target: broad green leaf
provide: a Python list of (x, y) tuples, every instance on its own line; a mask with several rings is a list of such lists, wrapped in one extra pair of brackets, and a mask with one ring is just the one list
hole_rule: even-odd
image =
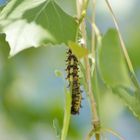
[[(97, 52), (98, 52), (97, 58), (98, 64), (98, 70), (102, 80), (103, 80), (106, 85), (106, 89), (110, 89), (113, 94), (114, 92), (117, 98), (118, 96), (121, 100), (130, 110), (136, 117), (140, 118), (140, 106), (139, 108), (140, 100), (140, 89), (137, 88), (131, 79), (126, 66), (123, 56), (121, 51), (120, 44), (117, 31), (112, 29), (110, 30), (109, 30), (103, 38), (102, 43), (102, 45), (98, 48)], [(99, 89), (101, 89), (101, 87), (99, 84)]]
[(92, 78), (91, 76), (92, 84), (92, 88), (94, 95), (96, 103), (97, 110), (100, 117), (100, 121), (102, 122), (103, 127), (109, 127), (109, 125), (107, 125), (114, 121), (114, 119), (118, 117), (118, 115), (122, 112), (124, 107), (119, 100), (119, 98), (114, 94), (112, 94), (112, 89), (106, 86), (102, 80), (102, 78), (100, 76), (99, 72), (97, 68), (97, 66), (95, 66), (94, 72)]
[(69, 48), (72, 50), (73, 54), (75, 54), (79, 59), (85, 56), (86, 55), (88, 55), (88, 50), (86, 48), (82, 47), (76, 43), (71, 41), (69, 41), (68, 44)]
[(98, 61), (100, 73), (105, 83), (110, 86), (113, 87), (117, 85), (121, 85), (121, 84), (129, 86), (128, 85), (130, 84), (129, 80), (129, 76), (127, 68), (125, 64), (125, 62), (120, 48), (120, 44), (118, 34), (116, 30), (112, 29), (110, 29), (105, 35), (102, 40), (102, 45), (99, 47), (98, 52)]
[(6, 39), (9, 43), (11, 49), (10, 52), (10, 56), (12, 56), (21, 51), (24, 49), (31, 47), (37, 47), (45, 45), (49, 43), (55, 44), (62, 43), (68, 43), (68, 41), (75, 41), (77, 33), (78, 24), (76, 23), (75, 19), (67, 14), (52, 0), (38, 0), (40, 1), (32, 0), (12, 0), (2, 11), (0, 14), (0, 31), (6, 34)]

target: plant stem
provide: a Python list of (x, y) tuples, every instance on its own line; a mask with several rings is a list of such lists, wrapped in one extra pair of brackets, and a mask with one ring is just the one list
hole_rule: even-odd
[(105, 0), (110, 12), (116, 28), (118, 33), (121, 45), (121, 48), (124, 55), (125, 60), (129, 70), (130, 76), (130, 77), (137, 88), (140, 90), (140, 86), (135, 74), (131, 61), (128, 54), (127, 50), (125, 46), (125, 43), (124, 42), (119, 28), (117, 19), (110, 4), (108, 0)]
[(76, 1), (77, 11), (77, 15), (78, 19), (80, 19), (82, 8), (81, 10), (82, 6), (82, 0), (78, 0)]
[(101, 129), (101, 131), (110, 133), (111, 134), (114, 136), (115, 136), (120, 140), (125, 140), (122, 136), (111, 129), (107, 128), (108, 129)]
[(67, 135), (69, 127), (70, 120), (71, 114), (71, 88), (72, 90), (71, 86), (69, 91), (67, 91), (66, 87), (65, 90), (66, 99), (65, 106), (65, 110), (64, 114), (63, 127), (61, 133), (61, 140), (66, 140)]
[(122, 36), (120, 32), (119, 25), (118, 27), (118, 22), (112, 8), (108, 0), (105, 0), (110, 12), (111, 12), (112, 18), (114, 22), (116, 28), (118, 32), (119, 37), (122, 49), (126, 60), (129, 67), (130, 71), (134, 73), (133, 67), (130, 59), (125, 46), (124, 42), (122, 38)]
[[(91, 39), (92, 43), (91, 42), (92, 46), (91, 50), (93, 58), (95, 58), (95, 31), (93, 27), (93, 26), (92, 27), (92, 41)], [(95, 20), (96, 10), (96, 0), (92, 0), (92, 6), (93, 4), (92, 13), (92, 25), (94, 24), (95, 24)]]
[[(100, 124), (100, 122), (97, 111), (97, 108), (94, 96), (92, 89), (91, 80), (91, 69), (89, 61), (88, 56), (85, 56), (84, 61), (85, 61), (86, 73), (86, 78), (88, 90), (88, 94), (90, 101), (92, 113), (92, 116), (93, 128), (95, 131), (99, 128)], [(80, 26), (81, 32), (84, 42), (85, 43), (81, 45), (84, 47), (86, 47), (87, 46), (86, 41), (86, 31), (85, 18), (83, 18), (83, 21), (82, 21)], [(78, 16), (82, 14), (83, 9), (81, 8), (85, 7), (83, 8), (87, 7), (88, 0), (82, 1), (82, 5), (81, 3), (78, 3), (80, 1), (76, 0), (79, 1), (77, 3), (77, 8), (78, 10), (76, 11), (80, 12), (78, 11), (82, 12), (77, 14), (79, 15)], [(98, 133), (99, 134), (95, 134), (96, 140), (100, 140), (100, 134)], [(85, 5), (87, 6), (82, 6)]]

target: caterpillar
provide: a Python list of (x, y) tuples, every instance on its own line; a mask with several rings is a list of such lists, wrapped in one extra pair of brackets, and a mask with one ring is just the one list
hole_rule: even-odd
[(79, 114), (79, 109), (80, 111), (82, 97), (81, 93), (82, 91), (80, 89), (79, 76), (78, 72), (79, 72), (78, 64), (78, 60), (76, 56), (72, 53), (71, 49), (70, 48), (67, 52), (67, 56), (68, 54), (67, 58), (66, 63), (67, 61), (67, 68), (66, 66), (67, 75), (66, 79), (68, 80), (69, 84), (68, 88), (69, 87), (71, 87), (72, 95), (71, 113), (72, 114), (74, 115)]

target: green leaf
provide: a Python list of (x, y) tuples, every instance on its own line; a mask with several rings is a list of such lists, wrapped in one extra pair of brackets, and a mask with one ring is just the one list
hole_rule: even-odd
[(133, 114), (134, 116), (140, 119), (140, 106), (139, 108), (140, 102), (140, 94), (139, 90), (135, 89), (137, 90), (134, 90), (129, 87), (130, 88), (122, 86), (117, 86), (119, 87), (113, 88), (113, 92), (117, 93), (117, 94), (125, 105), (126, 105)]
[[(125, 62), (124, 59), (123, 55), (121, 51), (120, 44), (117, 31), (113, 29), (110, 29), (105, 35), (103, 38), (102, 43), (102, 44), (97, 50), (97, 58), (98, 70), (101, 78), (104, 82), (106, 85), (106, 89), (110, 89), (113, 94), (114, 92), (117, 98), (118, 96), (121, 100), (129, 109), (136, 117), (140, 118), (140, 110), (139, 106), (140, 102), (140, 89), (136, 85), (130, 76)], [(99, 88), (97, 89), (102, 89), (102, 88), (99, 84)]]
[(71, 95), (70, 91), (69, 91), (66, 89), (65, 88), (66, 99), (65, 114), (64, 115), (63, 126), (61, 136), (61, 140), (66, 140), (68, 130), (70, 121), (71, 111)]
[(45, 45), (49, 43), (55, 44), (62, 43), (68, 43), (68, 41), (75, 41), (77, 33), (78, 24), (76, 22), (75, 18), (72, 17), (65, 13), (54, 1), (48, 0), (42, 0), (38, 1), (34, 0), (12, 0), (12, 1), (8, 3), (6, 7), (4, 8), (0, 14), (0, 31), (6, 34), (6, 39), (9, 43), (11, 49), (10, 53), (10, 57), (21, 51), (27, 48), (32, 47), (37, 47)]
[(105, 83), (110, 86), (113, 87), (117, 85), (127, 85), (127, 87), (130, 83), (128, 71), (120, 48), (120, 44), (118, 34), (116, 30), (112, 29), (110, 29), (105, 35), (102, 40), (102, 45), (99, 47), (98, 52), (98, 67), (100, 71), (100, 73)]
[(88, 55), (88, 50), (86, 48), (82, 47), (76, 43), (71, 41), (69, 41), (68, 44), (69, 48), (72, 50), (73, 54), (75, 54), (79, 59), (85, 56), (86, 55)]
[(112, 89), (106, 86), (102, 80), (102, 78), (99, 73), (99, 70), (97, 69), (97, 65), (95, 65), (93, 76), (91, 77), (92, 83), (92, 88), (94, 95), (96, 103), (97, 110), (100, 117), (101, 123), (102, 121), (102, 126), (105, 127), (109, 127), (109, 125), (108, 124), (113, 121), (114, 121), (114, 119), (118, 117), (118, 116), (122, 111), (124, 106), (121, 103), (119, 99), (116, 95), (117, 94), (113, 94)]

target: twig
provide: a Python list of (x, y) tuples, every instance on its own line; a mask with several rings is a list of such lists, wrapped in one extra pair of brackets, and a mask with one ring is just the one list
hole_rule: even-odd
[(131, 61), (128, 54), (127, 50), (125, 46), (125, 44), (122, 37), (119, 27), (117, 19), (110, 4), (108, 0), (105, 0), (106, 3), (108, 7), (110, 12), (116, 28), (119, 36), (121, 47), (122, 51), (124, 55), (125, 60), (128, 67), (130, 73), (130, 77), (131, 79), (134, 83), (136, 87), (140, 90), (140, 87), (139, 82), (138, 82), (136, 77), (135, 74)]
[[(92, 40), (91, 46), (92, 44), (91, 53), (92, 51), (92, 55), (95, 59), (95, 31), (93, 27), (93, 25), (92, 28), (92, 38), (91, 42)], [(94, 24), (95, 24), (95, 20), (96, 10), (96, 0), (92, 0), (92, 6), (93, 4), (92, 13), (92, 25)]]
[[(85, 62), (86, 72), (86, 76), (88, 91), (88, 95), (90, 100), (92, 112), (93, 121), (92, 119), (93, 123), (93, 130), (96, 130), (94, 131), (98, 130), (99, 126), (100, 128), (100, 123), (98, 115), (97, 110), (96, 104), (94, 96), (92, 89), (91, 80), (91, 70), (89, 62), (88, 56), (85, 56), (84, 60)], [(84, 42), (83, 47), (86, 47), (87, 46), (86, 41), (86, 31), (85, 27), (86, 27), (85, 23), (85, 19), (83, 19), (83, 20), (80, 27), (81, 27), (81, 31)], [(86, 0), (81, 4), (84, 5), (84, 4), (87, 6), (83, 6), (84, 8), (87, 7), (88, 0)], [(100, 140), (100, 134), (98, 133), (99, 134), (95, 134), (96, 140)], [(78, 9), (82, 9), (81, 7), (79, 8), (80, 3), (79, 5), (77, 2)], [(82, 13), (82, 10), (77, 10), (80, 11), (81, 11), (81, 13), (79, 14), (78, 12), (78, 15), (82, 15), (80, 14)], [(86, 4), (84, 3), (85, 1), (86, 3)]]
[(86, 138), (86, 140), (90, 140), (92, 136), (93, 137), (95, 135), (95, 131), (92, 129), (89, 133)]
[(104, 131), (105, 133), (105, 131), (109, 133), (110, 133), (115, 136), (121, 140), (126, 140), (121, 136), (119, 136), (121, 135), (115, 132), (111, 129), (107, 128), (108, 129), (101, 129), (101, 131)]
[(94, 30), (95, 34), (97, 38), (97, 46), (96, 44), (97, 47), (101, 46), (102, 42), (102, 37), (100, 32), (98, 28), (95, 23), (92, 23), (92, 27)]

